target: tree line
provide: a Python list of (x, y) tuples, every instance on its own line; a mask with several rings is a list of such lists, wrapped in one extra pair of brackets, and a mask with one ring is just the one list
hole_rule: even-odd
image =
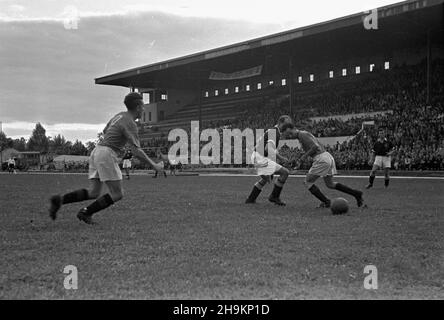
[(37, 151), (44, 154), (73, 155), (88, 155), (93, 150), (97, 143), (89, 140), (85, 145), (79, 140), (72, 142), (65, 139), (65, 137), (59, 134), (53, 137), (46, 136), (46, 131), (41, 123), (37, 123), (28, 141), (24, 138), (16, 139), (8, 138), (4, 132), (0, 132), (0, 150), (11, 148), (21, 152), (28, 151)]

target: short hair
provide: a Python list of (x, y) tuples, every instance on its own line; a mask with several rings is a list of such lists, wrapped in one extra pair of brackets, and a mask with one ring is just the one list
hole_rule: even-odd
[(286, 123), (282, 126), (281, 131), (281, 132), (285, 132), (288, 129), (294, 129), (295, 127), (293, 123)]
[(280, 116), (278, 120), (278, 124), (282, 124), (288, 121), (291, 122), (292, 122), (292, 120), (290, 116), (286, 115), (281, 115), (283, 116)]
[(144, 101), (142, 95), (136, 92), (132, 92), (125, 96), (124, 103), (128, 110), (135, 110), (138, 105), (137, 101), (140, 100)]

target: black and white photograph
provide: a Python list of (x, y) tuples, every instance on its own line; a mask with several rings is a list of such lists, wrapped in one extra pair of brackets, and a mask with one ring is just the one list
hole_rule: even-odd
[(285, 318), (278, 303), (299, 300), (444, 300), (444, 0), (335, 0), (223, 0), (0, 0), (0, 300), (141, 300), (161, 303), (157, 319)]

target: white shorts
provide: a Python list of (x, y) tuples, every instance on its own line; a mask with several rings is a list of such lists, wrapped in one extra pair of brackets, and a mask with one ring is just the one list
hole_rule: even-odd
[(92, 152), (89, 159), (89, 179), (100, 179), (101, 182), (108, 181), (113, 181), (122, 180), (122, 175), (121, 171), (119, 167), (119, 160), (117, 154), (111, 148), (103, 146), (98, 145)]
[(378, 166), (380, 168), (391, 168), (391, 157), (389, 156), (376, 156), (375, 158), (374, 165)]
[(131, 168), (131, 160), (129, 159), (124, 159), (123, 162), (123, 168), (125, 169), (127, 168)]
[(257, 175), (262, 176), (268, 176), (272, 175), (282, 168), (283, 167), (270, 159), (266, 157), (265, 157), (257, 152), (253, 152), (251, 158), (251, 160), (254, 165), (257, 171)]
[(334, 158), (332, 156), (329, 152), (324, 152), (314, 157), (312, 165), (308, 173), (309, 174), (319, 176), (321, 177), (330, 176), (337, 174), (337, 172)]

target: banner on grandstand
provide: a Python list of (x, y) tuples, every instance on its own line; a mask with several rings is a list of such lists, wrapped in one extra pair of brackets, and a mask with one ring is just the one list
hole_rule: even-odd
[(231, 80), (242, 79), (251, 77), (261, 75), (262, 71), (262, 65), (259, 65), (259, 66), (231, 73), (225, 73), (212, 71), (209, 78), (211, 80)]

